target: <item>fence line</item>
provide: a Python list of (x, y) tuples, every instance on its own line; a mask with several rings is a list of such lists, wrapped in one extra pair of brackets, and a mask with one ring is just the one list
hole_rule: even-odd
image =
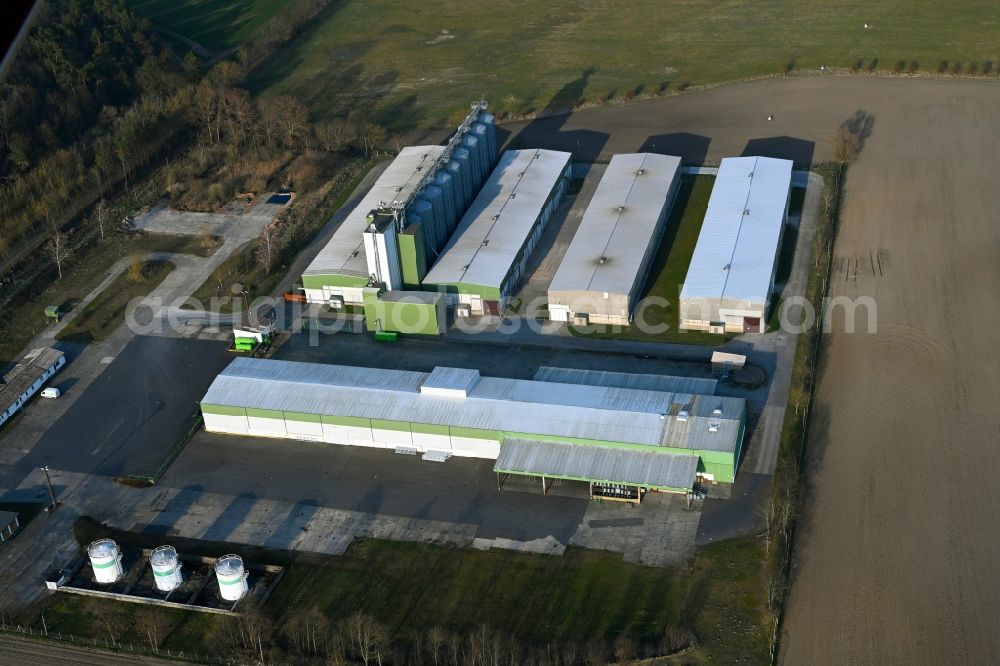
[(127, 647), (124, 643), (114, 643), (104, 638), (102, 646), (97, 637), (79, 637), (72, 634), (39, 630), (29, 626), (10, 624), (3, 622), (0, 626), (0, 632), (59, 642), (67, 642), (89, 648), (94, 648), (126, 654), (159, 657), (169, 659), (176, 659), (219, 666), (231, 666), (237, 662), (210, 655), (202, 655), (198, 653), (191, 654), (176, 650), (155, 648), (129, 643)]

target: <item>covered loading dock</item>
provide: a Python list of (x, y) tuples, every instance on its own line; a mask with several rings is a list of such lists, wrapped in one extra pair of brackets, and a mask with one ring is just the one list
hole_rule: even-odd
[(680, 296), (680, 328), (718, 333), (756, 333), (764, 331), (776, 272), (780, 246), (787, 218), (791, 186), (792, 161), (762, 157), (741, 157), (722, 160), (708, 205), (707, 211)]
[(424, 289), (448, 293), (449, 304), (459, 306), (459, 314), (500, 315), (506, 308), (507, 302), (517, 284), (549, 218), (559, 203), (571, 176), (570, 153), (547, 150), (514, 150), (506, 152), (463, 218), (455, 234), (423, 281)]
[(629, 324), (661, 239), (680, 181), (681, 158), (647, 153), (616, 155), (612, 158), (584, 214), (579, 227), (548, 289), (548, 308), (550, 318), (555, 321), (625, 325)]
[(336, 299), (342, 299), (343, 304), (363, 305), (363, 288), (369, 282), (369, 272), (364, 243), (369, 214), (381, 205), (408, 199), (420, 183), (427, 171), (434, 166), (445, 149), (441, 146), (417, 146), (403, 148), (356, 207), (345, 217), (328, 242), (309, 265), (301, 278), (307, 302), (329, 304)]
[[(238, 358), (213, 383), (200, 404), (208, 432), (262, 436), (492, 459), (499, 459), (508, 443), (533, 442), (572, 444), (582, 449), (558, 449), (565, 453), (588, 450), (587, 455), (562, 472), (566, 478), (637, 485), (666, 490), (692, 487), (696, 474), (710, 480), (731, 482), (736, 474), (745, 426), (745, 405), (742, 399), (591, 384), (555, 382), (484, 377), (476, 370), (440, 367), (429, 373), (244, 358)], [(675, 477), (656, 476), (644, 480), (631, 473), (643, 468), (646, 454), (684, 456), (691, 470), (689, 482), (674, 486)], [(558, 476), (552, 470), (510, 453), (501, 472), (517, 474)], [(618, 469), (624, 478), (606, 478), (608, 470)], [(579, 467), (595, 469), (581, 478)], [(602, 450), (600, 456), (589, 452), (591, 446)], [(658, 464), (668, 462), (667, 458), (653, 458)]]

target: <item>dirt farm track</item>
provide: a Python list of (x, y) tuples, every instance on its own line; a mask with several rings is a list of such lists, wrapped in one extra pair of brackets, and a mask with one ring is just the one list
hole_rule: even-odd
[(817, 77), (776, 80), (727, 87), (623, 108), (597, 109), (509, 128), (516, 140), (598, 156), (644, 148), (680, 152), (692, 162), (711, 161), (748, 150), (816, 162), (831, 159), (828, 139), (836, 126), (861, 108), (874, 119), (873, 129), (848, 177), (831, 290), (833, 296), (871, 296), (877, 304), (877, 333), (867, 335), (863, 317), (857, 333), (846, 333), (842, 316), (829, 336), (813, 420), (808, 467), (810, 490), (797, 548), (792, 586), (782, 638), (782, 662), (789, 665), (846, 664), (1000, 664), (1000, 488), (994, 480), (1000, 469), (1000, 387), (997, 334), (1000, 329), (1000, 186), (1000, 82), (966, 80)]

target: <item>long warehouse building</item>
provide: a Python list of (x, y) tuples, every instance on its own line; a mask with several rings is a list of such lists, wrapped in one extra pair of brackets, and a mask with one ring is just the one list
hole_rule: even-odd
[(787, 220), (791, 189), (792, 161), (762, 157), (739, 157), (722, 160), (680, 297), (680, 328), (718, 333), (756, 333), (764, 331), (777, 268), (780, 246)]
[(661, 239), (680, 181), (681, 158), (647, 153), (616, 155), (612, 158), (590, 202), (548, 289), (548, 308), (550, 317), (553, 321), (626, 325), (630, 323)]
[(528, 259), (539, 239), (547, 221), (560, 202), (571, 176), (570, 153), (542, 149), (506, 151), (465, 215), (451, 241), (423, 280), (424, 289), (447, 293), (451, 305), (465, 306), (471, 314), (501, 315), (525, 268)]
[(65, 365), (65, 356), (63, 352), (47, 347), (41, 347), (31, 351), (3, 377), (3, 382), (0, 386), (0, 425), (12, 418), (43, 385)]
[(333, 298), (341, 298), (344, 304), (363, 305), (363, 290), (369, 280), (369, 270), (364, 243), (369, 213), (383, 204), (405, 200), (411, 196), (429, 169), (433, 167), (445, 149), (441, 146), (405, 147), (378, 178), (370, 190), (343, 220), (329, 241), (309, 265), (302, 276), (302, 282), (307, 302), (329, 304)]
[(608, 372), (589, 377), (586, 372), (567, 371), (566, 382), (509, 379), (481, 376), (478, 370), (438, 367), (430, 373), (245, 358), (238, 358), (216, 378), (201, 402), (206, 430), (219, 433), (273, 437), (494, 459), (498, 473), (621, 484), (650, 489), (687, 492), (698, 477), (732, 483), (738, 466), (745, 429), (745, 404), (743, 399), (607, 385), (629, 380)]

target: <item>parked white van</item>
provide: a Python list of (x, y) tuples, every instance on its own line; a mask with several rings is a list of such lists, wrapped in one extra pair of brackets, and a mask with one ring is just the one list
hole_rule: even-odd
[(53, 399), (59, 398), (61, 395), (60, 389), (53, 387), (47, 387), (40, 392), (40, 397), (44, 398)]

